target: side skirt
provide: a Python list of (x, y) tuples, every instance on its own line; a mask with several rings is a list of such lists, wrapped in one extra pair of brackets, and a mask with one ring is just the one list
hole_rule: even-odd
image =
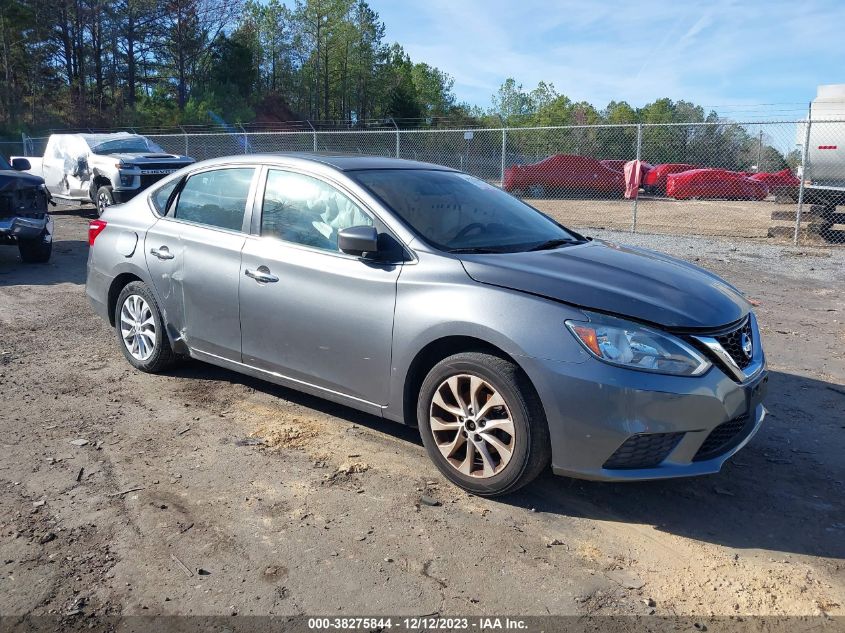
[(276, 384), (318, 397), (368, 413), (383, 417), (384, 406), (288, 377), (278, 373), (262, 369), (205, 352), (193, 349), (189, 352), (192, 358)]

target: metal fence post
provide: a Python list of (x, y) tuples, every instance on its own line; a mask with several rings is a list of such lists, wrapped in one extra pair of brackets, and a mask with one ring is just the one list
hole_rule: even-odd
[[(641, 159), (642, 133), (642, 123), (637, 123), (637, 132), (636, 155), (637, 167), (639, 170), (639, 162)], [(632, 211), (632, 227), (631, 232), (636, 234), (637, 223), (638, 191), (634, 195)]]
[(391, 116), (389, 120), (390, 120), (393, 125), (395, 129), (396, 138), (395, 145), (395, 157), (400, 159), (400, 131), (394, 119)]
[(185, 156), (189, 156), (188, 140), (188, 136), (187, 133), (184, 128), (180, 126), (180, 128), (179, 128), (182, 132), (184, 137), (185, 155)]
[(238, 123), (238, 127), (240, 128), (243, 135), (243, 153), (246, 154), (248, 153), (248, 148), (249, 144), (247, 135), (246, 131), (243, 127), (242, 124)]
[(805, 129), (804, 143), (802, 150), (801, 177), (799, 185), (798, 205), (796, 212), (796, 218), (793, 241), (794, 246), (798, 244), (800, 229), (800, 225), (804, 202), (805, 182), (808, 176), (808, 154), (810, 138), (810, 131), (812, 123), (811, 116), (811, 106), (810, 108)]
[(501, 175), (500, 186), (504, 189), (504, 183), (506, 164), (507, 133), (507, 128), (503, 126), (502, 131), (502, 138), (501, 161)]
[(313, 152), (316, 153), (318, 149), (317, 137), (317, 133), (316, 130), (309, 120), (305, 120), (308, 124), (312, 131), (313, 139)]
[(757, 153), (756, 172), (759, 173), (762, 171), (761, 164), (762, 157), (763, 135), (762, 126), (759, 134), (758, 151)]

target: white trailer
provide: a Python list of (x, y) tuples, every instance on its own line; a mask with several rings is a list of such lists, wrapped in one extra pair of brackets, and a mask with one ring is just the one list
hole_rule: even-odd
[(805, 178), (805, 195), (822, 200), (817, 204), (823, 204), (826, 199), (845, 199), (845, 84), (819, 85), (816, 98), (810, 103), (809, 122), (809, 137), (806, 123), (798, 125), (797, 143), (803, 157), (804, 144), (807, 139), (806, 165), (799, 172), (799, 177)]
[(845, 205), (845, 84), (818, 85), (816, 98), (811, 102), (808, 121), (798, 125), (797, 144), (802, 156), (803, 167), (799, 167), (797, 176), (803, 181), (803, 204), (812, 206), (806, 207), (802, 219), (819, 222), (813, 225), (813, 230), (829, 240), (840, 231), (833, 231), (845, 223), (845, 213), (837, 213), (837, 205)]

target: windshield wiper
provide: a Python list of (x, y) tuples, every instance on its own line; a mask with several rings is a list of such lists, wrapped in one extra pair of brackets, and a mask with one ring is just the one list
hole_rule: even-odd
[(550, 250), (565, 245), (578, 243), (578, 240), (567, 238), (557, 238), (535, 245), (527, 250), (530, 251)]
[(464, 247), (460, 248), (448, 249), (448, 253), (459, 254), (500, 254), (508, 251), (504, 251), (488, 247)]

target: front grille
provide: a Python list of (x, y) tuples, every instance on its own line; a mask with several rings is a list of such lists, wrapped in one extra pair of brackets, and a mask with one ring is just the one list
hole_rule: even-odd
[(628, 438), (602, 466), (606, 469), (633, 469), (654, 467), (661, 463), (676, 446), (683, 436), (683, 432), (674, 432), (671, 433), (637, 434)]
[(692, 461), (700, 461), (713, 458), (725, 452), (737, 444), (744, 436), (749, 424), (750, 419), (748, 415), (742, 415), (718, 426), (710, 433), (695, 455)]
[(141, 189), (145, 189), (166, 176), (165, 174), (160, 175), (140, 175), (140, 185)]
[(172, 162), (150, 163), (145, 162), (143, 163), (135, 163), (140, 170), (177, 170), (190, 164), (186, 162)]
[(740, 369), (744, 369), (751, 363), (752, 359), (746, 355), (742, 348), (743, 333), (752, 341), (752, 345), (757, 343), (753, 340), (750, 319), (746, 319), (743, 325), (730, 332), (714, 337), (730, 356)]
[(47, 205), (47, 200), (46, 195), (41, 189), (33, 187), (16, 189), (12, 192), (0, 196), (0, 217), (8, 217), (12, 216), (41, 218), (46, 213)]

